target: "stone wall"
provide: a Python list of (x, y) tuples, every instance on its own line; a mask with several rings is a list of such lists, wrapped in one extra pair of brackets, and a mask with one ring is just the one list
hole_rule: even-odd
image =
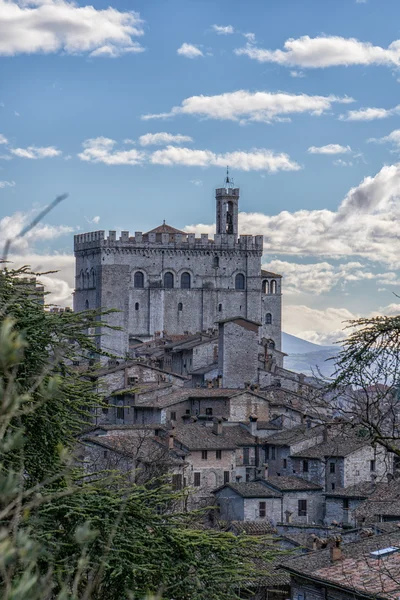
[(241, 388), (245, 388), (246, 383), (258, 383), (258, 354), (259, 350), (258, 339), (258, 325), (247, 320), (238, 318), (233, 320), (222, 322), (219, 326), (219, 343), (218, 358), (219, 370), (222, 375), (222, 387)]

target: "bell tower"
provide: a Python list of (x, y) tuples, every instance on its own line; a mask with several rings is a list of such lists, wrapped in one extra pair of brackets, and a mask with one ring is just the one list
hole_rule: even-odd
[(224, 184), (225, 187), (216, 189), (216, 234), (225, 234), (234, 235), (237, 239), (238, 235), (238, 214), (239, 188), (234, 188), (233, 178), (229, 176), (229, 170), (227, 167), (227, 172)]

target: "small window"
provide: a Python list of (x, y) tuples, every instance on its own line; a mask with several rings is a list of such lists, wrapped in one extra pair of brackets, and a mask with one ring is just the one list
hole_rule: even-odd
[(283, 459), (283, 468), (286, 469), (287, 467), (287, 459)]
[(216, 459), (220, 460), (221, 458), (222, 460), (222, 450), (216, 450)]
[(179, 312), (183, 310), (183, 305), (180, 301), (180, 303), (178, 303), (178, 310)]
[(173, 273), (169, 272), (166, 272), (164, 275), (164, 288), (170, 289), (174, 287), (174, 278)]
[(196, 487), (200, 487), (201, 483), (201, 473), (199, 472), (195, 472), (194, 475), (194, 486)]
[(331, 486), (331, 490), (334, 491), (335, 489), (335, 483), (332, 483)]
[(260, 502), (259, 503), (259, 517), (261, 518), (265, 518), (266, 516), (266, 502), (264, 501)]
[(303, 471), (304, 473), (308, 473), (309, 469), (309, 465), (308, 460), (303, 460)]
[(104, 458), (107, 458), (108, 454), (108, 451), (106, 450), (104, 450), (103, 455)]
[(219, 266), (219, 258), (218, 256), (214, 256), (213, 261), (213, 266), (214, 268), (218, 268)]
[(176, 412), (174, 411), (173, 410), (170, 414), (170, 419), (176, 421)]
[(303, 499), (305, 500), (298, 500), (298, 516), (307, 516), (307, 500)]
[(134, 385), (138, 383), (138, 377), (134, 376), (129, 376), (128, 379), (128, 384), (130, 385)]
[(202, 450), (201, 456), (202, 460), (207, 460), (208, 454), (207, 450)]
[(348, 500), (347, 498), (343, 500), (343, 508), (344, 510), (348, 510), (349, 508), (349, 498)]
[(269, 448), (267, 445), (265, 448), (265, 460), (267, 461), (269, 458)]
[(243, 448), (243, 464), (245, 465), (249, 465), (250, 463), (250, 449), (248, 448)]
[(190, 289), (191, 287), (191, 277), (189, 273), (188, 272), (184, 272), (181, 276), (181, 288), (184, 289)]
[(221, 302), (218, 306), (218, 312), (222, 312), (222, 305)]
[(135, 311), (139, 311), (139, 304), (137, 301), (135, 304)]
[(265, 279), (262, 283), (262, 291), (264, 294), (268, 294), (269, 292), (269, 282), (266, 280)]
[(276, 294), (277, 292), (277, 284), (276, 280), (272, 280), (270, 283), (270, 293), (272, 294)]
[(336, 466), (334, 462), (331, 462), (330, 465), (330, 473), (333, 474), (334, 474), (336, 469), (335, 468)]
[(123, 420), (124, 418), (124, 407), (122, 406), (118, 406), (116, 410), (116, 418), (119, 419)]
[(205, 410), (205, 414), (208, 416), (212, 416), (213, 412), (213, 409), (211, 407), (207, 407)]
[(275, 348), (275, 342), (271, 340), (270, 342), (269, 340), (268, 347), (268, 348), (274, 350)]
[(372, 472), (376, 470), (376, 461), (374, 460), (370, 460), (370, 471)]
[(85, 302), (85, 310), (89, 310), (89, 302), (87, 299)]
[(134, 276), (134, 287), (137, 288), (144, 288), (144, 275), (141, 271), (137, 271)]
[(225, 484), (229, 483), (230, 479), (230, 472), (228, 471), (224, 471), (224, 484)]
[(180, 474), (176, 474), (172, 475), (172, 488), (174, 491), (181, 490), (182, 488), (182, 475)]
[(269, 325), (272, 324), (272, 317), (271, 313), (266, 313), (265, 318), (265, 324)]
[(109, 400), (107, 399), (106, 398), (103, 402), (102, 413), (106, 415), (108, 414), (108, 408)]
[(243, 274), (240, 273), (236, 275), (235, 280), (235, 289), (238, 290), (244, 290), (245, 288), (245, 278)]
[(275, 446), (271, 446), (271, 459), (274, 460), (275, 460), (276, 456), (276, 450)]

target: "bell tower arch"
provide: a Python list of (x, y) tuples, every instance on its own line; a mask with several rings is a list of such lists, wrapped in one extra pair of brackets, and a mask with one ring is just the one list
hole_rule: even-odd
[(238, 214), (239, 188), (234, 188), (233, 180), (229, 175), (229, 170), (227, 167), (227, 172), (224, 184), (225, 187), (216, 189), (216, 233), (234, 235), (237, 239), (238, 235)]

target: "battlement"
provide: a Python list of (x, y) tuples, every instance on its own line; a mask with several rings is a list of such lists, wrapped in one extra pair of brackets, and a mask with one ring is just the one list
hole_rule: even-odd
[(194, 233), (181, 234), (177, 233), (149, 233), (135, 232), (134, 238), (130, 236), (129, 231), (122, 231), (120, 236), (117, 240), (116, 231), (109, 231), (107, 237), (105, 237), (105, 230), (74, 235), (74, 251), (78, 251), (102, 248), (120, 247), (129, 248), (158, 248), (165, 247), (173, 249), (198, 249), (219, 250), (223, 249), (252, 250), (262, 251), (263, 245), (263, 236), (241, 235), (238, 240), (235, 235), (225, 234), (215, 234), (214, 239), (210, 239), (207, 234), (201, 234), (201, 238), (196, 238)]
[(230, 196), (239, 197), (239, 188), (217, 188), (216, 191), (216, 197), (223, 196)]

